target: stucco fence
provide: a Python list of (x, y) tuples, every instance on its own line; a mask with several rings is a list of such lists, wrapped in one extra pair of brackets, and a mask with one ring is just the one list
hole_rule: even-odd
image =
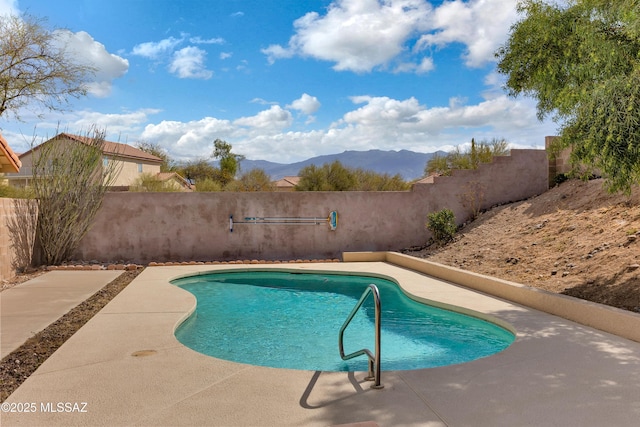
[[(434, 178), (432, 183), (414, 185), (412, 191), (396, 192), (259, 192), (244, 193), (221, 192), (209, 193), (108, 193), (91, 229), (81, 242), (77, 255), (78, 259), (105, 262), (131, 262), (140, 263), (176, 261), (327, 259), (340, 257), (344, 251), (385, 251), (425, 244), (430, 236), (425, 224), (429, 213), (445, 208), (452, 209), (459, 224), (469, 217), (471, 200), (479, 204), (475, 207), (484, 209), (499, 204), (525, 199), (548, 190), (548, 160), (545, 150), (513, 150), (510, 156), (495, 157), (492, 163), (480, 165), (477, 170), (455, 170), (452, 176)], [(319, 218), (318, 224), (286, 224), (242, 223), (246, 217), (295, 218)], [(337, 228), (332, 231), (325, 220), (333, 210), (338, 214)], [(230, 215), (234, 220), (233, 232), (230, 229)]]
[(14, 252), (12, 247), (8, 226), (10, 219), (15, 216), (13, 199), (0, 198), (0, 280), (12, 278), (15, 273), (13, 267)]

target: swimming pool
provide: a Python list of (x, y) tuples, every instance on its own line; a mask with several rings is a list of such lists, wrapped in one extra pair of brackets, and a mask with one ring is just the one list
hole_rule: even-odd
[[(383, 370), (404, 370), (434, 367), (466, 362), (494, 354), (507, 348), (515, 338), (511, 332), (495, 324), (477, 318), (419, 303), (407, 297), (393, 281), (378, 277), (360, 275), (299, 272), (276, 270), (251, 270), (247, 271), (228, 271), (180, 278), (172, 283), (194, 294), (197, 300), (196, 311), (176, 329), (175, 334), (180, 342), (197, 351), (217, 358), (255, 365), (281, 368), (324, 371), (367, 371), (367, 357), (361, 357), (344, 361), (340, 357), (338, 347), (338, 331), (369, 283), (378, 286), (382, 306), (381, 363)], [(372, 300), (368, 299), (345, 331), (344, 344), (346, 353), (365, 348), (374, 349), (374, 309)]]

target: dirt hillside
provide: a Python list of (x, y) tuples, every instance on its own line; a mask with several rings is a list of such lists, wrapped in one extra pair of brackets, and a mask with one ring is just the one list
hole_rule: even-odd
[(454, 242), (438, 249), (430, 248), (403, 250), (404, 253), (464, 269), (501, 278), (539, 288), (617, 307), (640, 313), (640, 189), (634, 189), (631, 196), (607, 194), (601, 179), (586, 182), (570, 180), (534, 198), (493, 208), (459, 230)]

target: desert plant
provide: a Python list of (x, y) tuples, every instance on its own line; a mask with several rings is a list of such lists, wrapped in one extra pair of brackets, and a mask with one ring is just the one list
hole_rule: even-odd
[(239, 178), (228, 183), (225, 187), (225, 191), (247, 192), (268, 191), (274, 191), (274, 185), (269, 176), (263, 169), (256, 168), (242, 174)]
[(7, 224), (11, 245), (14, 255), (12, 262), (12, 267), (16, 272), (21, 273), (27, 271), (32, 265), (38, 214), (36, 200), (25, 198), (15, 198), (13, 201), (13, 215), (9, 216)]
[(175, 192), (180, 190), (168, 185), (157, 176), (149, 173), (144, 173), (137, 177), (131, 187), (131, 191), (142, 192)]
[(121, 163), (105, 159), (103, 152), (105, 132), (93, 127), (80, 142), (76, 141), (54, 140), (33, 149), (33, 176), (32, 187), (38, 207), (37, 236), (41, 257), (40, 262), (49, 265), (59, 264), (69, 259), (88, 230), (97, 212), (101, 206), (104, 195), (117, 176), (121, 167)]
[(474, 219), (480, 214), (482, 207), (485, 202), (485, 195), (486, 187), (481, 182), (475, 181), (471, 181), (464, 186), (463, 191), (459, 196), (461, 203), (468, 211), (472, 219)]
[(426, 226), (433, 234), (433, 241), (438, 244), (446, 243), (452, 240), (457, 229), (454, 213), (449, 209), (443, 209), (439, 211), (430, 213), (428, 216), (428, 220)]
[(445, 156), (436, 155), (427, 162), (424, 172), (425, 176), (434, 174), (447, 176), (451, 174), (452, 169), (477, 169), (480, 163), (490, 163), (494, 156), (503, 156), (509, 153), (509, 145), (506, 140), (493, 138), (491, 141), (481, 141), (477, 144), (472, 137), (471, 143), (469, 148), (464, 150), (457, 146)]
[(0, 18), (0, 116), (10, 112), (15, 118), (20, 119), (20, 114), (26, 110), (41, 106), (54, 111), (62, 111), (71, 98), (76, 98), (86, 95), (88, 83), (98, 68), (82, 64), (77, 55), (70, 54), (60, 32), (46, 29), (44, 20), (25, 14), (21, 16), (1, 14)]
[(205, 178), (202, 180), (195, 182), (195, 188), (197, 192), (211, 192), (222, 191), (222, 186), (220, 182), (209, 178)]

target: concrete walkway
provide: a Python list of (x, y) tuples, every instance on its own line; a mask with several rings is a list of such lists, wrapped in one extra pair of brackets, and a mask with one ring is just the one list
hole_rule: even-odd
[(15, 286), (0, 293), (0, 360), (22, 345), (25, 341), (36, 333), (42, 330), (119, 276), (123, 271), (51, 271), (19, 285)]
[[(360, 263), (304, 264), (275, 267), (313, 271), (337, 271), (354, 274), (374, 274), (395, 279), (405, 291), (424, 299), (455, 305), (509, 324), (517, 333), (516, 341), (503, 352), (467, 363), (437, 368), (408, 371), (383, 371), (382, 376), (383, 390), (371, 390), (362, 373), (300, 371), (252, 366), (208, 357), (183, 346), (174, 336), (175, 327), (194, 309), (194, 295), (169, 283), (170, 279), (206, 271), (251, 267), (245, 265), (149, 267), (111, 302), (72, 337), (7, 399), (4, 407), (24, 410), (0, 413), (2, 426), (136, 425), (163, 426), (302, 426), (321, 427), (374, 420), (380, 427), (393, 426), (510, 426), (637, 426), (640, 419), (640, 343), (629, 340), (386, 263)], [(24, 404), (32, 405), (26, 413)]]

